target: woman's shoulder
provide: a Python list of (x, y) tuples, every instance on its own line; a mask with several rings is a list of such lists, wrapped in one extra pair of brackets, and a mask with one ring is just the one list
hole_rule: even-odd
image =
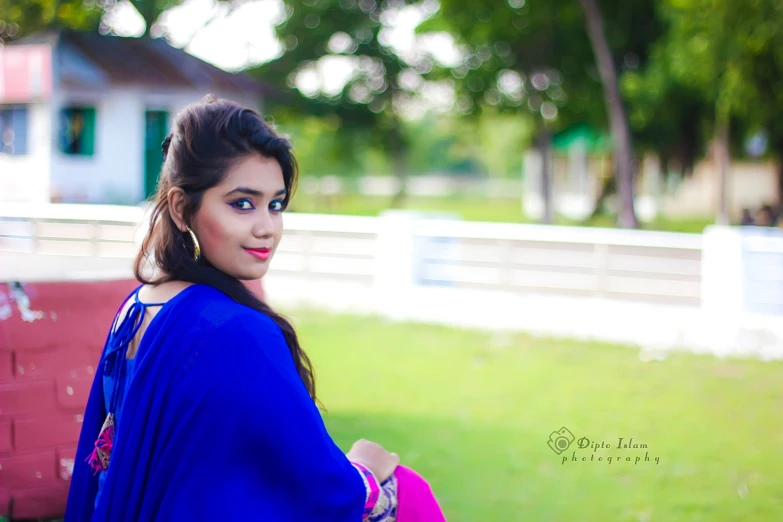
[(193, 285), (179, 294), (156, 316), (155, 337), (170, 348), (167, 352), (189, 360), (197, 353), (200, 368), (206, 369), (226, 364), (230, 361), (242, 365), (256, 360), (259, 356), (276, 358), (288, 352), (285, 338), (281, 329), (271, 318), (259, 311), (237, 302), (218, 289), (208, 285)]
[(171, 319), (177, 323), (170, 330), (182, 348), (184, 354), (199, 353), (199, 367), (205, 369), (229, 365), (232, 369), (231, 375), (238, 378), (242, 375), (258, 375), (261, 370), (270, 371), (274, 368), (282, 369), (286, 373), (290, 372), (291, 359), (286, 338), (280, 326), (268, 315), (235, 301), (231, 297), (212, 287), (189, 288), (190, 296), (183, 300), (187, 302)]
[(249, 332), (260, 333), (280, 333), (280, 327), (267, 315), (260, 311), (238, 302), (218, 289), (208, 285), (193, 285), (194, 287), (185, 290), (191, 294), (184, 297), (183, 301), (188, 309), (178, 318), (195, 326), (196, 320), (202, 329), (217, 330), (228, 330), (237, 335), (245, 334)]

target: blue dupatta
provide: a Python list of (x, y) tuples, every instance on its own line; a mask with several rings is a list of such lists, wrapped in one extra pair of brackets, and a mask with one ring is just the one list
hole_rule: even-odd
[(105, 483), (96, 506), (97, 478), (87, 462), (106, 416), (103, 388), (103, 364), (99, 364), (84, 417), (64, 521), (188, 521), (361, 522), (365, 500), (365, 487), (359, 474), (328, 434), (320, 414), (299, 377), (280, 329), (267, 316), (237, 303), (212, 287), (194, 284), (168, 302), (151, 321), (138, 348), (135, 373), (125, 393)]

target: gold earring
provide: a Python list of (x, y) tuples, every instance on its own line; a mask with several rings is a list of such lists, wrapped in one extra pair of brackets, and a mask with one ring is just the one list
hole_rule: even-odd
[(192, 239), (194, 246), (194, 256), (193, 254), (194, 261), (198, 261), (200, 258), (200, 246), (195, 234), (190, 228), (186, 226), (186, 229), (189, 233)]

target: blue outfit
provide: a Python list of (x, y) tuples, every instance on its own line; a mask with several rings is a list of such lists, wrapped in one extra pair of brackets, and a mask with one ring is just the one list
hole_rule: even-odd
[[(281, 330), (268, 316), (237, 303), (209, 285), (192, 285), (164, 304), (145, 331), (133, 361), (125, 360), (125, 350), (143, 316), (144, 306), (136, 298), (126, 318), (108, 337), (87, 404), (64, 521), (190, 521), (359, 522), (365, 517), (366, 487), (362, 477), (327, 432), (320, 414), (298, 375)], [(107, 415), (113, 408), (116, 422), (108, 470), (96, 475), (88, 463)]]

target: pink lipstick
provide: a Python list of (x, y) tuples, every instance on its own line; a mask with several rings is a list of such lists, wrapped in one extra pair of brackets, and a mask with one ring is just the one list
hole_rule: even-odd
[(271, 253), (269, 248), (265, 248), (253, 249), (245, 248), (244, 250), (254, 257), (260, 260), (264, 261), (269, 259)]

